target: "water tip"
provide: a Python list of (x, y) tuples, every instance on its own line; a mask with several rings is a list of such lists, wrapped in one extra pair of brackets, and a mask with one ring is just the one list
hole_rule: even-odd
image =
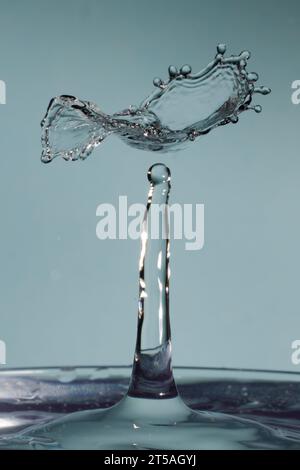
[(251, 72), (247, 74), (247, 78), (249, 82), (254, 82), (258, 81), (259, 77), (259, 75), (255, 72)]
[(156, 76), (153, 80), (153, 85), (156, 87), (161, 87), (163, 83), (161, 78), (157, 77)]
[(251, 52), (247, 50), (243, 50), (240, 55), (240, 58), (246, 60), (244, 61), (248, 61), (251, 57)]
[(156, 163), (149, 168), (148, 173), (148, 180), (149, 180), (151, 184), (156, 185), (163, 184), (161, 183), (169, 182), (171, 178), (171, 173), (169, 168), (165, 165), (161, 163)]
[(186, 76), (190, 74), (192, 70), (191, 66), (189, 64), (185, 64), (181, 67), (180, 72), (181, 74)]
[(255, 91), (263, 95), (267, 95), (271, 93), (271, 88), (263, 86), (260, 87), (255, 89)]
[(50, 155), (46, 153), (42, 153), (41, 158), (41, 162), (45, 164), (49, 163), (53, 160), (52, 159), (51, 155)]
[(226, 44), (221, 43), (217, 45), (217, 50), (218, 54), (224, 55), (226, 51), (227, 47), (226, 48)]
[(169, 74), (170, 78), (175, 78), (179, 73), (177, 67), (173, 65), (170, 65), (168, 69)]

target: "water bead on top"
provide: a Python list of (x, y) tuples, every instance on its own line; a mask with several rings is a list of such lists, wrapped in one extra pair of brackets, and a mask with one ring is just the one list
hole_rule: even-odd
[(224, 55), (226, 51), (226, 45), (224, 44), (220, 44), (217, 46), (217, 50), (218, 54)]
[(174, 78), (175, 77), (179, 74), (178, 71), (177, 67), (172, 65), (170, 65), (168, 69), (170, 78)]
[(121, 112), (110, 115), (106, 114), (94, 104), (68, 95), (63, 95), (52, 99), (42, 123), (42, 162), (49, 163), (56, 157), (60, 156), (69, 161), (87, 158), (96, 147), (110, 134), (115, 134), (130, 146), (143, 150), (165, 152), (183, 149), (190, 142), (220, 126), (238, 122), (239, 115), (247, 110), (253, 110), (257, 113), (261, 112), (261, 106), (252, 104), (253, 94), (268, 95), (271, 90), (267, 87), (255, 85), (258, 80), (258, 74), (247, 70), (250, 53), (246, 50), (235, 56), (225, 57), (226, 49), (225, 44), (218, 44), (216, 57), (205, 69), (198, 73), (192, 73), (191, 65), (185, 64), (179, 68), (173, 65), (169, 66), (167, 80), (156, 77), (153, 81), (155, 89), (139, 106), (131, 106)]
[(153, 166), (148, 170), (148, 179), (151, 184), (155, 186), (161, 184), (165, 183), (170, 181), (171, 177), (170, 169), (163, 164), (158, 163), (158, 164), (151, 165)]

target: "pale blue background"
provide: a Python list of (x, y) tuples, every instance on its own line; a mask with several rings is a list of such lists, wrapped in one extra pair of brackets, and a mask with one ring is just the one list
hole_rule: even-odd
[[(174, 363), (185, 365), (226, 366), (300, 370), (291, 364), (291, 341), (300, 338), (299, 270), (300, 256), (299, 188), (300, 166), (298, 144), (300, 108), (291, 104), (291, 82), (300, 78), (299, 46), (300, 42), (299, 21), (300, 5), (297, 0), (208, 1), (190, 0), (69, 0), (35, 1), (0, 0), (0, 78), (7, 83), (7, 105), (0, 105), (0, 212), (1, 216), (0, 281), (0, 338), (7, 342), (7, 366), (22, 366), (131, 363), (133, 353), (137, 307), (137, 273), (139, 241), (98, 241), (95, 234), (97, 205), (102, 202), (117, 203), (119, 195), (128, 195), (129, 202), (145, 202), (147, 189), (146, 172), (150, 164), (162, 160), (170, 165), (173, 177), (172, 202), (205, 203), (205, 248), (198, 252), (185, 251), (184, 242), (176, 241), (172, 248), (171, 308), (174, 343)], [(238, 125), (219, 129), (176, 156), (163, 157), (130, 149), (117, 139), (110, 138), (85, 163), (68, 164), (60, 160), (46, 166), (40, 163), (40, 121), (52, 96), (65, 93), (94, 101), (106, 112), (114, 112), (141, 101), (151, 90), (153, 76), (166, 76), (168, 64), (190, 63), (195, 70), (203, 67), (215, 55), (215, 45), (220, 42), (228, 43), (228, 53), (237, 53), (246, 48), (252, 51), (251, 69), (260, 73), (261, 83), (272, 87), (272, 96), (256, 98), (264, 107), (262, 114), (246, 113)]]

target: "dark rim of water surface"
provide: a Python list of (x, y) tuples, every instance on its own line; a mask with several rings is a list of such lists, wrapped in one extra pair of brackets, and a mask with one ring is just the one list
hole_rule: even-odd
[[(131, 371), (131, 366), (114, 366), (47, 367), (0, 369), (0, 415), (6, 419), (25, 420), (26, 426), (67, 413), (98, 408), (108, 408), (122, 399), (128, 389)], [(194, 410), (219, 412), (252, 419), (271, 425), (298, 425), (300, 421), (300, 373), (285, 371), (272, 371), (249, 369), (190, 367), (174, 367), (174, 374), (179, 393), (186, 404)]]
[[(51, 371), (83, 371), (81, 372), (92, 370), (98, 371), (105, 370), (119, 370), (128, 371), (128, 375), (131, 373), (132, 365), (66, 365), (60, 366), (43, 366), (21, 367), (12, 367), (0, 366), (0, 376), (7, 373), (28, 372), (34, 372), (32, 373)], [(213, 373), (214, 371), (217, 375), (220, 373), (234, 373), (239, 374), (243, 373), (256, 374), (268, 374), (268, 376), (275, 374), (286, 375), (300, 378), (300, 372), (294, 371), (275, 369), (238, 368), (230, 367), (215, 367), (193, 366), (174, 366), (173, 368), (174, 372), (198, 372), (201, 374), (207, 372)]]

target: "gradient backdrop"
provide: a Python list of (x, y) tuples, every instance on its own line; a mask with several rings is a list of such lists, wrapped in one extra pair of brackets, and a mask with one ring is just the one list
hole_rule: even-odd
[[(299, 180), (300, 176), (299, 131), (300, 107), (291, 104), (291, 82), (300, 78), (300, 58), (299, 1), (254, 0), (250, 1), (146, 0), (0, 0), (0, 78), (7, 84), (7, 105), (0, 105), (0, 215), (1, 219), (0, 274), (0, 337), (7, 343), (7, 367), (88, 364), (126, 364), (131, 362), (134, 348), (138, 293), (137, 274), (139, 241), (99, 241), (96, 237), (96, 206), (102, 202), (117, 204), (119, 195), (127, 195), (129, 203), (145, 203), (148, 187), (146, 173), (149, 166), (158, 161), (166, 162), (172, 170), (172, 203), (205, 203), (205, 248), (197, 252), (185, 251), (184, 241), (175, 241), (172, 246), (171, 309), (175, 364), (300, 370), (291, 363), (291, 341), (300, 338), (299, 266), (300, 260)], [(48, 166), (40, 163), (40, 121), (51, 97), (63, 93), (94, 101), (106, 112), (114, 112), (141, 101), (151, 90), (153, 76), (166, 76), (168, 65), (190, 63), (195, 71), (212, 59), (218, 42), (227, 43), (229, 55), (248, 48), (253, 53), (249, 69), (260, 73), (260, 83), (272, 87), (272, 96), (255, 98), (263, 107), (263, 114), (245, 113), (238, 124), (218, 129), (175, 156), (161, 156), (131, 149), (115, 138), (109, 138), (86, 162), (68, 163), (58, 159)]]

